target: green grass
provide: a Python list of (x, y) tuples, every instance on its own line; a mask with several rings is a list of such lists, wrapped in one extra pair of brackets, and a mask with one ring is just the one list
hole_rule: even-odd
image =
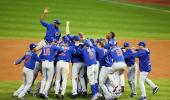
[[(132, 39), (136, 38), (141, 39), (165, 39), (170, 40), (170, 13), (132, 6), (128, 6), (121, 3), (115, 3), (110, 0), (49, 0), (40, 0), (42, 1), (34, 0), (15, 0), (15, 3), (11, 0), (0, 0), (0, 23), (1, 21), (0, 28), (0, 39), (26, 39), (24, 38), (31, 39), (42, 39), (45, 33), (45, 28), (42, 27), (39, 22), (39, 18), (45, 6), (49, 6), (49, 14), (45, 20), (52, 23), (54, 19), (59, 18), (62, 22), (61, 29), (62, 33), (65, 33), (65, 21), (70, 19), (71, 23), (71, 31), (74, 35), (77, 32), (82, 31), (89, 37), (97, 38), (98, 37), (104, 37), (109, 31), (113, 31), (117, 33), (117, 38), (125, 39)], [(158, 6), (153, 7), (164, 10), (166, 8)], [(167, 6), (166, 10), (170, 10)]]
[[(170, 90), (169, 85), (170, 87), (169, 82), (170, 84), (170, 79), (154, 79), (153, 81), (158, 85), (160, 89), (158, 93), (154, 95), (153, 96), (152, 91), (150, 87), (146, 85), (145, 85), (147, 89), (146, 88), (147, 92), (147, 99), (150, 100), (170, 100), (169, 94)], [(12, 98), (12, 93), (21, 85), (21, 81), (0, 81), (0, 99), (3, 100), (18, 100), (13, 97)], [(125, 92), (120, 98), (120, 100), (137, 100), (139, 97), (140, 95), (139, 84), (137, 88), (137, 93), (138, 93), (137, 97), (133, 98), (131, 98), (129, 97), (130, 91), (130, 89), (126, 81), (126, 88)], [(68, 81), (67, 89), (66, 98), (65, 100), (69, 100), (70, 99), (71, 87), (72, 87), (71, 85), (71, 81)], [(38, 98), (30, 96), (31, 95), (26, 95), (25, 99), (28, 100), (38, 100)], [(53, 94), (54, 94), (54, 93), (53, 89), (51, 95), (52, 95), (49, 99), (49, 100), (53, 100), (56, 99)], [(80, 97), (75, 100), (90, 100), (90, 98), (84, 98)]]

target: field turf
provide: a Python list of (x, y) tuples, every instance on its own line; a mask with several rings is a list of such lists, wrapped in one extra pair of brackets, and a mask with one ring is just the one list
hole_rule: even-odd
[[(147, 90), (146, 89), (147, 93), (148, 100), (170, 100), (170, 99), (169, 95), (170, 91), (169, 85), (170, 81), (169, 79), (154, 79), (153, 81), (158, 85), (160, 89), (158, 93), (154, 95), (153, 96), (152, 91), (150, 87), (146, 84)], [(21, 85), (21, 81), (1, 81), (0, 84), (0, 99), (3, 100), (17, 100), (16, 98), (12, 97), (12, 93)], [(139, 84), (137, 88), (138, 94), (135, 98), (130, 98), (129, 93), (130, 95), (130, 89), (126, 81), (126, 88), (125, 92), (120, 98), (120, 100), (137, 100), (139, 98), (140, 94), (139, 89)], [(71, 87), (71, 81), (69, 81), (67, 85), (67, 92), (65, 100), (69, 100), (71, 99), (70, 97), (71, 89), (72, 85)], [(40, 98), (34, 97), (32, 96), (27, 94), (25, 98), (27, 100), (37, 100)], [(51, 98), (50, 96), (49, 100), (56, 100), (55, 96), (54, 95), (54, 91), (52, 88)], [(78, 98), (74, 100), (90, 100), (90, 98), (86, 98), (78, 97)]]
[[(85, 33), (87, 37), (97, 38), (106, 36), (104, 35), (110, 31), (114, 31), (117, 35), (117, 38), (125, 39), (158, 39), (165, 40), (170, 39), (170, 12), (165, 12), (165, 10), (170, 10), (170, 7), (164, 7), (149, 5), (145, 5), (148, 7), (155, 8), (152, 9), (141, 7), (137, 4), (131, 5), (120, 2), (125, 0), (49, 0), (17, 0), (13, 1), (11, 0), (0, 0), (0, 23), (1, 21), (0, 28), (0, 39), (42, 39), (45, 33), (45, 28), (42, 27), (39, 22), (39, 18), (45, 6), (49, 6), (49, 14), (45, 20), (52, 23), (54, 19), (59, 18), (62, 23), (61, 28), (63, 35), (65, 32), (65, 24), (66, 20), (71, 20), (71, 32), (74, 34), (81, 31)], [(155, 10), (156, 9), (160, 10)]]

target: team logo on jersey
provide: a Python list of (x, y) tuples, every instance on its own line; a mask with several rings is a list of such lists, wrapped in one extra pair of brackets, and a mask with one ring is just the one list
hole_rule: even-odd
[(59, 36), (61, 33), (60, 32), (56, 32), (55, 35), (55, 36)]

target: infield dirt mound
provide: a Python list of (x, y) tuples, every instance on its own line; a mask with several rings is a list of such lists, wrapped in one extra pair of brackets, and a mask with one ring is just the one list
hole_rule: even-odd
[[(22, 71), (22, 64), (17, 66), (15, 64), (14, 66), (14, 61), (18, 59), (23, 56), (26, 50), (28, 50), (28, 45), (33, 42), (37, 42), (38, 41), (24, 40), (0, 40), (1, 47), (0, 49), (1, 53), (0, 60), (0, 80), (18, 80), (22, 79), (22, 75), (21, 77)], [(151, 51), (151, 55), (152, 71), (150, 77), (155, 78), (170, 78), (170, 72), (169, 74), (170, 68), (170, 50), (170, 41), (158, 40), (148, 40), (146, 42)], [(136, 44), (140, 41), (136, 40), (129, 40), (132, 44)], [(118, 40), (119, 47), (120, 46), (121, 46), (124, 41), (125, 40)], [(132, 46), (137, 46), (135, 45), (134, 45)]]
[(151, 4), (165, 6), (169, 6), (170, 8), (170, 0), (126, 0), (133, 3), (149, 4)]

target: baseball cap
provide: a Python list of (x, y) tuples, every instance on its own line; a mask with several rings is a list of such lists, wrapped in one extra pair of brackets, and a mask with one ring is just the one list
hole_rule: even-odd
[(55, 22), (53, 23), (57, 24), (61, 24), (60, 20), (58, 19), (57, 19), (53, 21)]
[(126, 42), (124, 42), (123, 46), (126, 47), (130, 47), (130, 43)]
[(118, 43), (114, 40), (110, 40), (108, 44), (111, 46), (116, 46), (117, 44)]
[(29, 45), (30, 50), (31, 50), (37, 46), (36, 44), (32, 43)]
[(143, 42), (139, 42), (138, 45), (138, 46), (142, 46), (145, 47), (146, 46), (145, 42), (141, 41)]
[(74, 35), (73, 40), (77, 41), (80, 41), (80, 37), (78, 36), (75, 36)]

